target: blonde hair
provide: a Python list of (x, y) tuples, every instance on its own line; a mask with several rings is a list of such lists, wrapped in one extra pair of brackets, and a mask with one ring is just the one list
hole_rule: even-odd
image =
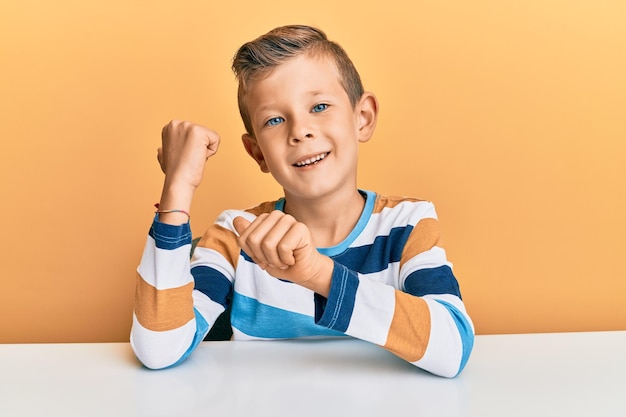
[(343, 48), (336, 43), (329, 40), (324, 32), (314, 27), (301, 25), (289, 25), (276, 28), (252, 41), (248, 42), (241, 46), (234, 56), (232, 68), (239, 82), (238, 93), (238, 106), (247, 133), (254, 136), (253, 127), (244, 100), (250, 82), (261, 78), (277, 66), (296, 56), (306, 53), (314, 53), (328, 56), (333, 59), (340, 75), (340, 81), (348, 96), (353, 107), (364, 93), (363, 86), (359, 74)]

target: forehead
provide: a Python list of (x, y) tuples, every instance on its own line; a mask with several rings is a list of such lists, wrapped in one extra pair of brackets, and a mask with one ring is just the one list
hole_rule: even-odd
[(248, 107), (257, 105), (263, 102), (272, 101), (289, 96), (294, 97), (300, 94), (318, 93), (323, 94), (338, 94), (345, 93), (341, 80), (340, 74), (334, 60), (326, 54), (318, 54), (306, 53), (289, 59), (256, 79), (250, 81), (247, 85), (245, 96)]

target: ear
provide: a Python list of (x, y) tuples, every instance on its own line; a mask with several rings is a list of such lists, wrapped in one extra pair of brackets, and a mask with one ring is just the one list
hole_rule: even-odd
[(262, 152), (260, 148), (256, 139), (251, 135), (247, 133), (242, 135), (242, 140), (244, 147), (249, 155), (256, 161), (260, 168), (263, 173), (270, 173), (266, 163)]
[(359, 142), (367, 142), (372, 136), (376, 126), (379, 107), (378, 101), (373, 93), (365, 92), (357, 104), (355, 111), (357, 112), (358, 122), (358, 138)]

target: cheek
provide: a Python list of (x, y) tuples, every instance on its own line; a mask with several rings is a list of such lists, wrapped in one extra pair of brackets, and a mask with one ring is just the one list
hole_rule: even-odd
[(269, 151), (268, 146), (261, 147), (264, 159), (264, 160), (270, 170), (270, 171), (274, 171), (278, 167), (280, 166), (279, 162), (281, 158), (280, 158), (275, 146), (273, 147), (271, 152)]

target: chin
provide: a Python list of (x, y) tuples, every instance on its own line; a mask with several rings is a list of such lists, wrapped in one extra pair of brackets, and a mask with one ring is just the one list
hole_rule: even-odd
[(293, 189), (289, 190), (283, 188), (286, 197), (290, 197), (299, 199), (304, 200), (309, 200), (313, 199), (315, 200), (330, 196), (340, 191), (342, 187), (334, 187), (327, 183), (325, 184), (318, 184), (320, 185), (309, 184), (305, 187), (301, 187), (297, 189)]

